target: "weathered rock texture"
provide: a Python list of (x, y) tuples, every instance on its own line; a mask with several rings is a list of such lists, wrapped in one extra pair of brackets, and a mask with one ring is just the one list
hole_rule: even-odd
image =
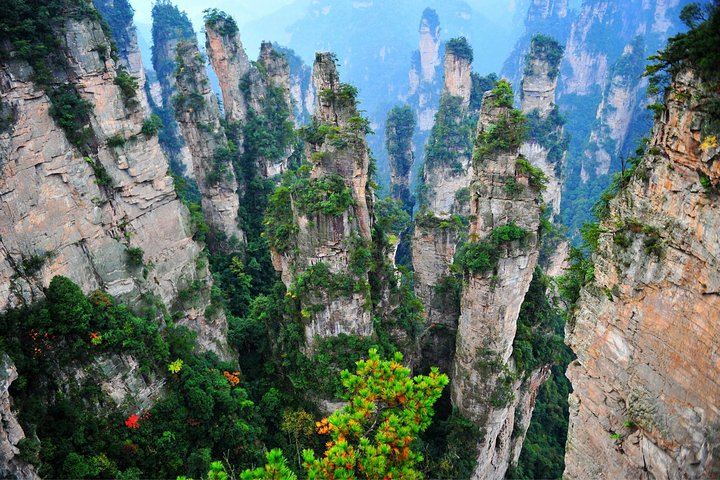
[(469, 189), (473, 175), (472, 154), (472, 141), (478, 113), (468, 111), (470, 92), (461, 87), (470, 79), (470, 61), (447, 50), (445, 64), (453, 67), (445, 70), (444, 88), (435, 126), (430, 136), (423, 174), (423, 194), (420, 200), (420, 209), (416, 218), (412, 247), (415, 291), (425, 307), (426, 333), (421, 343), (423, 363), (438, 366), (448, 374), (451, 369), (458, 313), (457, 301), (452, 298), (450, 267), (453, 261), (457, 245), (465, 232), (461, 219), (470, 214)]
[[(503, 479), (511, 460), (518, 457), (522, 441), (513, 441), (516, 408), (523, 409), (524, 425), (518, 426), (516, 433), (524, 434), (539, 386), (550, 373), (546, 367), (525, 381), (515, 379), (512, 351), (520, 308), (531, 281), (538, 258), (538, 233), (540, 213), (539, 191), (528, 184), (528, 177), (517, 169), (518, 149), (493, 151), (476, 159), (470, 195), (471, 220), (469, 238), (478, 241), (489, 241), (494, 229), (513, 223), (527, 232), (524, 239), (500, 244), (499, 261), (492, 271), (481, 274), (466, 272), (461, 297), (452, 380), (451, 399), (461, 414), (480, 427), (484, 434), (477, 447), (478, 461), (473, 479)], [(478, 128), (480, 134), (497, 124), (502, 117), (510, 114), (510, 107), (498, 107), (497, 97), (492, 93), (487, 93), (484, 98)], [(509, 177), (522, 186), (520, 192), (510, 193), (505, 186)]]
[(513, 51), (505, 62), (502, 69), (502, 76), (509, 79), (514, 84), (519, 85), (524, 75), (524, 69), (527, 62), (526, 58), (530, 48), (533, 35), (541, 34), (550, 36), (561, 42), (565, 42), (569, 32), (570, 22), (572, 18), (568, 0), (531, 0), (525, 21), (526, 30), (524, 35), (518, 40)]
[(224, 112), (227, 120), (235, 122), (239, 121), (243, 122), (247, 120), (247, 102), (244, 93), (241, 89), (241, 82), (246, 76), (251, 68), (249, 60), (241, 41), (239, 31), (234, 21), (228, 18), (222, 18), (211, 22), (206, 21), (205, 27), (206, 35), (206, 48), (210, 62), (218, 78), (222, 92)]
[[(178, 306), (178, 293), (197, 280), (209, 288), (208, 269), (195, 266), (201, 247), (193, 241), (188, 211), (176, 198), (172, 180), (167, 174), (168, 164), (158, 145), (157, 138), (142, 135), (143, 112), (137, 102), (127, 101), (114, 81), (117, 71), (109, 59), (101, 57), (97, 47), (110, 44), (97, 21), (70, 19), (64, 23), (59, 54), (66, 57), (66, 71), (56, 73), (58, 82), (74, 83), (81, 97), (93, 106), (89, 116), (88, 133), (91, 138), (84, 154), (69, 142), (65, 133), (50, 116), (50, 99), (31, 80), (32, 71), (26, 63), (5, 54), (0, 65), (0, 92), (13, 113), (13, 123), (0, 135), (0, 311), (35, 301), (43, 297), (43, 289), (56, 274), (69, 277), (86, 292), (103, 289), (131, 305), (136, 305), (144, 294), (152, 294), (173, 310)], [(187, 312), (182, 322), (199, 331), (199, 340), (203, 347), (220, 351), (224, 349), (225, 317), (211, 321), (202, 317), (207, 301)], [(143, 249), (146, 268), (131, 266), (128, 262), (128, 247)], [(126, 139), (123, 145), (111, 147), (106, 144), (109, 137)], [(99, 185), (99, 173), (104, 171), (108, 177)], [(38, 268), (36, 259), (44, 259)]]
[(299, 127), (309, 122), (314, 111), (316, 102), (314, 86), (312, 82), (312, 68), (304, 63), (300, 57), (292, 50), (288, 48), (279, 46), (275, 48), (282, 54), (283, 54), (289, 65), (290, 71), (290, 93), (292, 100), (295, 126)]
[(649, 147), (627, 187), (610, 203), (610, 212), (595, 257), (595, 281), (582, 292), (574, 319), (567, 327), (567, 341), (578, 356), (567, 371), (575, 392), (570, 396), (570, 425), (566, 456), (566, 478), (591, 478), (696, 479), (720, 477), (720, 432), (718, 374), (720, 334), (720, 263), (719, 214), (716, 190), (720, 177), (717, 147), (699, 148), (708, 122), (708, 105), (715, 93), (711, 95), (688, 72), (677, 76), (667, 103), (668, 109), (655, 125)]
[(434, 116), (437, 111), (439, 96), (442, 88), (441, 84), (442, 74), (442, 64), (439, 53), (441, 40), (439, 18), (434, 9), (426, 8), (422, 14), (419, 30), (419, 49), (415, 54), (409, 76), (409, 83), (410, 87), (407, 97), (408, 103), (412, 105), (417, 113), (419, 130), (426, 133), (430, 131), (434, 122)]
[[(143, 65), (135, 26), (133, 22), (133, 10), (128, 0), (93, 0), (94, 6), (108, 22), (111, 30), (113, 39), (117, 46), (117, 54), (120, 60), (120, 64), (126, 69), (129, 74), (138, 79), (139, 85), (145, 85), (146, 81), (145, 69)], [(144, 88), (138, 90), (138, 96), (144, 111), (149, 112), (148, 100)]]
[(28, 480), (33, 480), (39, 478), (33, 466), (19, 458), (18, 443), (26, 436), (12, 408), (12, 399), (9, 393), (9, 386), (19, 377), (15, 365), (7, 355), (3, 353), (0, 357), (0, 477)]
[(191, 152), (195, 176), (202, 198), (202, 210), (209, 225), (215, 232), (216, 247), (228, 250), (245, 240), (244, 234), (238, 226), (237, 218), (239, 205), (238, 186), (232, 161), (237, 152), (228, 142), (222, 125), (218, 102), (210, 86), (204, 58), (198, 49), (197, 43), (195, 39), (177, 44), (176, 95), (173, 100), (176, 117), (184, 138)]
[(311, 314), (305, 327), (306, 349), (312, 353), (316, 336), (323, 337), (335, 336), (341, 333), (362, 336), (373, 335), (372, 317), (369, 308), (368, 273), (352, 272), (350, 266), (352, 250), (359, 245), (369, 245), (371, 241), (372, 217), (372, 191), (368, 188), (370, 159), (364, 129), (351, 120), (359, 118), (354, 95), (348, 93), (348, 85), (341, 85), (333, 53), (317, 53), (313, 71), (313, 82), (319, 98), (313, 119), (314, 125), (330, 127), (336, 132), (333, 137), (325, 136), (316, 143), (306, 141), (306, 155), (312, 162), (310, 177), (311, 188), (324, 188), (317, 182), (338, 176), (352, 196), (352, 205), (338, 215), (326, 214), (320, 211), (309, 213), (298, 208), (298, 198), (292, 198), (292, 217), (297, 229), (291, 240), (293, 249), (285, 252), (273, 251), (273, 262), (291, 292), (296, 286), (296, 281), (315, 264), (324, 263), (335, 278), (351, 278), (360, 287), (341, 295), (321, 287), (314, 289), (309, 298), (302, 299), (304, 306), (321, 304), (325, 308)]
[[(531, 44), (530, 50), (526, 58), (525, 74), (522, 81), (521, 106), (523, 113), (537, 112), (539, 123), (548, 124), (550, 115), (555, 108), (555, 93), (561, 57), (553, 54), (562, 51), (560, 45), (554, 40), (548, 37), (535, 36)], [(531, 139), (522, 146), (520, 151), (533, 165), (542, 169), (548, 180), (543, 196), (545, 203), (549, 205), (555, 218), (559, 215), (562, 188), (561, 181), (562, 158), (554, 159), (554, 162), (549, 161), (550, 148), (562, 148), (558, 145), (546, 145), (551, 142), (560, 143), (563, 137), (563, 124), (555, 125), (549, 124), (549, 128), (553, 133), (544, 134), (543, 138)]]
[[(267, 109), (277, 107), (268, 100), (270, 96), (279, 95), (289, 113), (289, 120), (292, 121), (292, 106), (290, 68), (286, 58), (268, 42), (262, 42), (259, 59), (255, 65), (251, 65), (240, 40), (240, 35), (236, 24), (232, 18), (223, 14), (223, 17), (206, 19), (206, 46), (210, 61), (217, 76), (221, 87), (226, 120), (244, 125), (253, 117), (265, 115)], [(263, 177), (272, 177), (283, 173), (287, 168), (287, 163), (294, 150), (289, 146), (284, 153), (277, 158), (268, 158), (260, 154), (254, 159)], [(236, 140), (243, 150), (243, 131), (240, 127)]]
[(619, 157), (625, 146), (633, 115), (640, 105), (645, 103), (640, 94), (641, 89), (645, 86), (645, 81), (642, 76), (645, 54), (643, 37), (638, 36), (625, 47), (623, 54), (610, 69), (608, 81), (596, 115), (596, 126), (591, 132), (588, 147), (583, 153), (583, 159), (587, 164), (586, 170), (594, 167), (596, 175), (604, 175), (609, 173), (612, 162)]

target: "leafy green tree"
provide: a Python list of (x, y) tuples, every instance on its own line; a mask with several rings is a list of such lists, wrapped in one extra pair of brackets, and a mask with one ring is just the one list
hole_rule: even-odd
[[(294, 480), (297, 478), (294, 472), (287, 466), (287, 462), (280, 449), (274, 449), (266, 454), (267, 464), (263, 467), (259, 467), (253, 470), (246, 470), (240, 475), (241, 480)], [(218, 480), (225, 480), (227, 476), (223, 477), (214, 477)]]
[[(428, 375), (410, 376), (410, 370), (401, 364), (403, 357), (401, 353), (395, 353), (393, 360), (381, 360), (376, 349), (369, 349), (369, 359), (357, 361), (356, 374), (345, 370), (341, 373), (347, 405), (316, 424), (321, 435), (329, 435), (330, 439), (326, 444), (327, 449), (321, 458), (317, 458), (314, 450), (303, 451), (304, 465), (309, 479), (392, 478), (422, 478), (422, 473), (414, 467), (423, 457), (411, 448), (418, 435), (429, 427), (434, 412), (433, 406), (440, 396), (443, 388), (450, 381), (434, 367)], [(268, 463), (265, 467), (244, 471), (241, 476), (242, 480), (263, 479), (295, 479), (280, 450), (276, 449), (267, 454)]]

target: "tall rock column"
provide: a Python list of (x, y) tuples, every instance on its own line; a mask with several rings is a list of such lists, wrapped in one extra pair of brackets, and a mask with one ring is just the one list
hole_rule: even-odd
[[(464, 271), (453, 369), (451, 394), (453, 403), (460, 413), (481, 428), (484, 435), (477, 446), (478, 461), (473, 479), (502, 479), (519, 446), (512, 438), (518, 401), (525, 400), (520, 394), (523, 381), (517, 379), (512, 353), (520, 308), (531, 281), (538, 258), (538, 234), (540, 215), (540, 195), (537, 174), (517, 152), (522, 142), (523, 118), (522, 113), (512, 108), (512, 92), (509, 84), (502, 80), (495, 89), (484, 97), (478, 127), (478, 136), (473, 156), (474, 174), (470, 192), (471, 221), (468, 240), (458, 251), (455, 264)], [(537, 390), (542, 379), (532, 379), (528, 380)], [(546, 377), (549, 371), (539, 374)]]
[(120, 62), (129, 74), (137, 79), (140, 87), (137, 93), (144, 111), (149, 113), (149, 104), (144, 87), (146, 82), (145, 70), (143, 65), (138, 41), (136, 28), (133, 22), (134, 11), (128, 0), (93, 0), (93, 4), (110, 26), (113, 38), (117, 46)]
[[(212, 10), (205, 15), (206, 45), (211, 63), (218, 77), (222, 92), (226, 119), (235, 125), (233, 138), (242, 152), (247, 151), (246, 159), (254, 163), (260, 176), (267, 178), (282, 174), (287, 168), (287, 163), (294, 150), (291, 140), (292, 134), (293, 109), (290, 90), (291, 82), (288, 61), (267, 42), (262, 42), (259, 59), (254, 64), (250, 63), (241, 42), (238, 27), (233, 18), (223, 12)], [(259, 136), (266, 139), (269, 131), (273, 138), (268, 140), (258, 140)], [(245, 145), (246, 135), (252, 144)], [(256, 135), (259, 128), (263, 135)]]
[(247, 118), (247, 103), (245, 95), (241, 89), (241, 84), (252, 67), (241, 41), (239, 30), (235, 21), (225, 13), (213, 11), (205, 17), (206, 47), (210, 62), (218, 78), (222, 93), (225, 116), (228, 121), (235, 122), (245, 122)]
[(442, 370), (449, 373), (451, 368), (458, 308), (450, 267), (459, 241), (466, 228), (467, 217), (470, 213), (469, 188), (473, 174), (472, 155), (472, 143), (477, 114), (467, 110), (471, 93), (469, 89), (472, 54), (464, 38), (454, 40), (458, 47), (464, 45), (464, 55), (459, 54), (462, 49), (446, 49), (445, 65), (454, 66), (446, 70), (443, 93), (435, 123), (426, 148), (426, 156), (419, 202), (420, 206), (416, 217), (412, 251), (416, 294), (425, 306), (427, 331), (422, 344), (423, 364), (439, 366)]
[(434, 117), (437, 112), (439, 96), (442, 89), (442, 62), (439, 54), (441, 41), (440, 36), (440, 22), (436, 11), (427, 7), (423, 12), (419, 28), (419, 49), (415, 52), (412, 65), (409, 74), (409, 89), (407, 101), (414, 107), (418, 117), (418, 127), (424, 140), (432, 128)]
[(407, 213), (412, 213), (415, 200), (410, 190), (410, 173), (414, 160), (412, 138), (416, 123), (412, 109), (406, 105), (402, 107), (394, 107), (388, 114), (385, 132), (386, 146), (388, 153), (391, 176), (391, 182), (392, 198), (401, 202)]
[[(543, 170), (547, 180), (543, 194), (543, 199), (549, 211), (548, 218), (556, 224), (559, 219), (562, 193), (563, 171), (570, 139), (564, 132), (564, 121), (555, 103), (555, 96), (563, 47), (553, 38), (539, 34), (532, 36), (529, 51), (525, 58), (525, 64), (521, 95), (521, 109), (527, 116), (529, 125), (527, 141), (521, 146), (520, 153), (534, 166)], [(543, 239), (540, 262), (544, 270), (553, 277), (563, 274), (570, 243), (558, 235), (545, 235)]]
[(184, 138), (192, 154), (194, 172), (202, 198), (202, 207), (205, 217), (215, 234), (216, 247), (223, 249), (237, 248), (245, 239), (244, 234), (238, 226), (238, 209), (239, 205), (238, 188), (232, 159), (237, 155), (237, 147), (227, 141), (220, 119), (220, 113), (217, 100), (211, 89), (204, 58), (199, 50), (195, 39), (177, 44), (176, 94), (173, 98), (175, 113)]
[(176, 93), (175, 85), (176, 49), (178, 42), (191, 41), (195, 38), (195, 33), (187, 14), (181, 11), (168, 0), (160, 0), (154, 3), (152, 10), (153, 23), (152, 28), (152, 63), (157, 80), (150, 85), (151, 97), (154, 101), (156, 111), (163, 121), (164, 126), (161, 132), (161, 146), (169, 158), (171, 166), (175, 171), (191, 177), (194, 175), (191, 154), (185, 143), (176, 121), (171, 99)]
[(340, 82), (333, 53), (317, 53), (312, 78), (318, 97), (313, 123), (305, 129), (306, 155), (310, 162), (299, 169), (292, 180), (287, 180), (279, 187), (271, 201), (266, 230), (272, 248), (274, 266), (281, 272), (290, 296), (300, 302), (305, 322), (306, 351), (313, 352), (316, 337), (329, 337), (343, 333), (369, 337), (373, 332), (367, 268), (358, 267), (357, 256), (370, 246), (372, 226), (372, 190), (368, 187), (370, 158), (365, 136), (369, 129), (367, 121), (358, 115), (355, 87)]
[(571, 479), (594, 478), (690, 479), (720, 477), (720, 386), (718, 379), (720, 332), (720, 237), (720, 214), (717, 198), (720, 175), (719, 148), (709, 128), (717, 128), (718, 117), (708, 106), (719, 101), (718, 95), (687, 71), (677, 75), (666, 99), (667, 109), (656, 122), (648, 148), (625, 188), (611, 202), (594, 257), (596, 279), (582, 291), (574, 318), (567, 326), (567, 341), (578, 357), (566, 372), (575, 390), (570, 397), (570, 422), (566, 455), (566, 477)]

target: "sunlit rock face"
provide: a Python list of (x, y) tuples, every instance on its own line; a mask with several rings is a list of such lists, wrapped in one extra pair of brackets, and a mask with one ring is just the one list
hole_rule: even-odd
[(589, 478), (716, 478), (720, 473), (718, 429), (720, 397), (717, 345), (720, 341), (720, 325), (717, 320), (720, 303), (720, 239), (718, 235), (720, 220), (714, 187), (720, 179), (717, 147), (700, 145), (709, 119), (707, 105), (718, 98), (686, 71), (675, 78), (667, 104), (667, 111), (656, 121), (648, 148), (627, 187), (611, 203), (595, 256), (595, 281), (583, 290), (574, 319), (567, 325), (567, 341), (578, 357), (566, 373), (573, 383), (565, 477), (574, 479)]

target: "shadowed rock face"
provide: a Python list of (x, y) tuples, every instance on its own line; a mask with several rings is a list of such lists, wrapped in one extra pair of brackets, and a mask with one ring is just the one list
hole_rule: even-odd
[[(320, 263), (326, 265), (330, 276), (337, 278), (351, 278), (357, 286), (368, 285), (367, 272), (356, 273), (351, 271), (351, 257), (353, 249), (359, 245), (370, 246), (372, 222), (372, 193), (368, 186), (369, 153), (363, 129), (356, 126), (359, 114), (351, 87), (341, 83), (337, 72), (334, 55), (327, 53), (317, 53), (312, 76), (315, 89), (318, 93), (313, 124), (331, 129), (336, 133), (306, 143), (306, 154), (312, 165), (308, 180), (309, 188), (323, 189), (322, 182), (335, 178), (352, 198), (352, 204), (344, 211), (333, 214), (303, 211), (299, 206), (300, 200), (294, 197), (288, 206), (292, 211), (293, 223), (297, 228), (291, 240), (294, 249), (284, 252), (273, 251), (273, 263), (291, 292), (295, 287), (296, 280)], [(305, 342), (308, 353), (313, 351), (316, 336), (327, 337), (343, 333), (369, 337), (373, 332), (372, 317), (368, 307), (369, 293), (364, 287), (340, 294), (320, 286), (303, 299), (303, 304), (323, 304), (323, 310), (312, 313), (305, 328)]]
[(574, 319), (567, 327), (567, 342), (578, 356), (567, 371), (575, 392), (570, 396), (570, 417), (565, 476), (572, 479), (591, 478), (716, 478), (720, 475), (719, 396), (717, 346), (720, 342), (720, 324), (717, 320), (720, 307), (720, 239), (718, 235), (720, 220), (715, 189), (720, 179), (717, 147), (700, 147), (709, 118), (707, 107), (714, 96), (687, 71), (676, 76), (667, 104), (669, 108), (655, 124), (648, 150), (626, 188), (610, 204), (610, 213), (595, 256), (595, 282), (583, 290)]
[(237, 218), (239, 205), (238, 186), (231, 158), (238, 152), (228, 142), (222, 125), (218, 103), (208, 80), (204, 59), (200, 53), (196, 40), (177, 44), (177, 67), (176, 84), (177, 94), (174, 98), (174, 107), (177, 120), (192, 156), (195, 175), (202, 198), (203, 212), (211, 228), (215, 230), (217, 246), (225, 250), (232, 249), (232, 243), (242, 243), (246, 240), (244, 234), (237, 224)]
[[(139, 85), (144, 85), (146, 81), (145, 71), (142, 61), (137, 35), (136, 28), (133, 22), (133, 11), (128, 0), (93, 0), (94, 5), (104, 18), (111, 18), (112, 16), (107, 14), (115, 13), (115, 18), (118, 18), (114, 25), (110, 25), (113, 37), (117, 45), (120, 64), (125, 67), (129, 74), (138, 79)], [(144, 88), (139, 88), (138, 95), (143, 109), (147, 112), (149, 108), (148, 100)], [(119, 14), (119, 12), (127, 12), (124, 17)]]
[[(100, 57), (97, 46), (110, 44), (96, 21), (71, 19), (65, 22), (59, 55), (66, 56), (67, 71), (57, 73), (57, 81), (74, 84), (80, 96), (92, 105), (87, 130), (90, 139), (82, 151), (70, 143), (65, 133), (50, 115), (51, 99), (30, 80), (32, 72), (29, 66), (8, 56), (0, 62), (0, 88), (4, 100), (12, 112), (12, 124), (0, 137), (0, 311), (43, 298), (43, 290), (55, 275), (68, 276), (86, 292), (103, 289), (131, 305), (137, 304), (145, 293), (153, 294), (172, 310), (178, 309), (178, 293), (198, 280), (209, 289), (210, 281), (207, 269), (195, 267), (201, 247), (193, 240), (188, 212), (175, 196), (172, 179), (167, 175), (168, 165), (155, 136), (149, 137), (141, 133), (145, 113), (137, 98), (126, 98), (115, 82), (117, 71), (111, 60)], [(224, 350), (224, 317), (211, 321), (203, 317), (206, 301), (188, 312), (181, 322), (198, 331), (201, 347), (220, 352)], [(146, 269), (129, 265), (127, 250), (130, 246), (142, 249)], [(40, 266), (31, 268), (29, 259), (42, 259)]]

